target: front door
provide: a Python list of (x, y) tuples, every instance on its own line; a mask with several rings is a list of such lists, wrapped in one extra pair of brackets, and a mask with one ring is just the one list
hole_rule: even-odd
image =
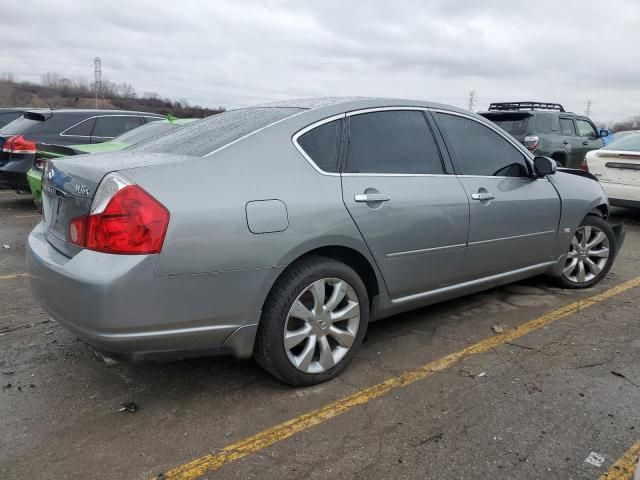
[(363, 236), (381, 271), (392, 300), (456, 283), (462, 269), (468, 232), (469, 206), (465, 192), (455, 175), (445, 173), (441, 156), (425, 114), (420, 110), (383, 110), (366, 113), (356, 113), (348, 116), (349, 140), (346, 162), (342, 175), (344, 203)]
[(489, 276), (551, 261), (553, 248), (558, 229), (560, 213), (560, 198), (553, 185), (545, 178), (538, 179), (530, 176), (531, 168), (522, 151), (503, 135), (486, 125), (469, 117), (446, 113), (436, 113), (436, 119), (446, 141), (449, 152), (456, 162), (460, 180), (470, 201), (470, 221), (468, 245), (463, 271), (464, 280), (469, 280)]
[(587, 119), (576, 118), (575, 120), (577, 131), (579, 138), (578, 153), (580, 164), (585, 157), (585, 156), (589, 151), (602, 148), (604, 145), (603, 141), (594, 125)]

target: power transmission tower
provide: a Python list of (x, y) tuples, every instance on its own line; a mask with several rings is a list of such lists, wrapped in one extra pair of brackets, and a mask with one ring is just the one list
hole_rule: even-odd
[(472, 112), (474, 111), (474, 108), (477, 102), (477, 93), (474, 89), (469, 92), (468, 103), (468, 110)]
[(590, 99), (588, 99), (586, 105), (585, 110), (585, 114), (588, 118), (589, 117), (591, 116), (592, 108), (592, 100)]
[(102, 86), (102, 75), (101, 60), (99, 56), (94, 59), (94, 75), (95, 83), (94, 81), (95, 97), (95, 108), (98, 109), (98, 96)]

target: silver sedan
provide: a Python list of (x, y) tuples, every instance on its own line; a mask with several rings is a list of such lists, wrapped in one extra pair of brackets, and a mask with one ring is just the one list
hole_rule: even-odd
[(291, 385), (307, 385), (329, 380), (345, 368), (361, 344), (370, 321), (539, 274), (550, 274), (566, 288), (589, 288), (606, 275), (622, 242), (623, 231), (607, 225), (608, 201), (598, 182), (586, 172), (557, 170), (553, 160), (533, 156), (505, 132), (480, 116), (448, 106), (407, 100), (349, 98), (302, 101), (234, 110), (204, 119), (120, 152), (50, 160), (43, 176), (44, 219), (28, 237), (28, 264), (33, 289), (47, 311), (106, 358), (138, 360), (230, 353), (242, 359), (254, 356), (265, 369)]

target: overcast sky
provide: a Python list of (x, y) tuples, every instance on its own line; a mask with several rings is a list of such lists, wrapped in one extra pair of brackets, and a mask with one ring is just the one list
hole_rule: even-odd
[(101, 56), (104, 76), (113, 81), (131, 83), (140, 95), (147, 92), (212, 107), (220, 105), (230, 108), (288, 98), (353, 95), (384, 96), (429, 100), (464, 106), (470, 90), (477, 90), (479, 109), (485, 109), (490, 101), (534, 100), (560, 102), (573, 111), (583, 113), (587, 99), (593, 99), (592, 118), (611, 121), (640, 113), (640, 2), (636, 0), (591, 1), (587, 0), (484, 0), (307, 1), (293, 0), (246, 1), (136, 0), (100, 2), (77, 0), (25, 0), (4, 3), (0, 17), (0, 72), (12, 72), (17, 79), (36, 81), (47, 71), (93, 78), (93, 57)]

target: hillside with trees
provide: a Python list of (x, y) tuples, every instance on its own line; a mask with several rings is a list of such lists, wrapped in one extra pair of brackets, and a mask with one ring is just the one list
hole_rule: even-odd
[(191, 105), (184, 99), (174, 101), (168, 98), (160, 98), (156, 92), (145, 92), (140, 96), (132, 85), (124, 82), (119, 84), (103, 79), (96, 92), (94, 84), (83, 77), (69, 78), (53, 71), (43, 74), (40, 83), (24, 82), (15, 81), (11, 74), (4, 74), (0, 76), (0, 107), (91, 108), (96, 108), (111, 109), (121, 109), (152, 112), (163, 114), (171, 114), (179, 118), (189, 118), (204, 117), (224, 111), (223, 107), (212, 108), (202, 107), (198, 105)]

